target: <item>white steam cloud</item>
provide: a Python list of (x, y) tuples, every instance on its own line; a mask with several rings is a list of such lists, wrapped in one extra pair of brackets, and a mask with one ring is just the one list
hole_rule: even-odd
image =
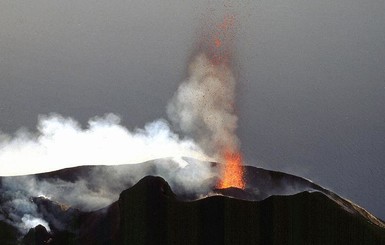
[[(144, 128), (131, 131), (121, 125), (120, 118), (113, 114), (92, 118), (84, 129), (74, 119), (55, 114), (40, 116), (35, 132), (21, 129), (12, 136), (0, 133), (0, 176), (14, 176), (0, 178), (0, 220), (16, 227), (24, 234), (31, 228), (38, 224), (42, 224), (48, 229), (62, 230), (65, 225), (39, 205), (32, 197), (45, 196), (56, 202), (86, 211), (96, 210), (105, 207), (118, 199), (120, 193), (147, 175), (157, 175), (163, 177), (177, 194), (186, 198), (192, 198), (208, 194), (215, 184), (218, 169), (204, 161), (219, 160), (224, 151), (238, 151), (239, 141), (235, 134), (237, 119), (234, 113), (235, 80), (230, 68), (224, 63), (214, 65), (206, 55), (200, 54), (194, 59), (189, 68), (189, 76), (180, 86), (167, 108), (168, 116), (173, 123), (186, 137), (181, 137), (172, 131), (167, 121), (162, 119), (146, 124)], [(95, 166), (85, 173), (69, 173), (63, 177), (52, 176), (44, 177), (32, 175), (26, 176), (15, 176), (46, 172), (81, 165), (124, 165), (122, 166)]]
[(35, 227), (39, 225), (39, 224), (45, 227), (48, 232), (50, 232), (50, 228), (48, 223), (44, 220), (43, 219), (34, 217), (28, 214), (25, 214), (22, 218), (22, 224), (24, 229), (28, 230)]
[(84, 130), (78, 122), (71, 118), (66, 118), (58, 114), (44, 115), (39, 118), (36, 132), (21, 129), (12, 136), (0, 133), (0, 176), (10, 176), (30, 174), (51, 171), (81, 165), (113, 165), (138, 163), (153, 159), (168, 157), (180, 157), (185, 156), (205, 160), (221, 159), (224, 151), (236, 151), (239, 147), (239, 141), (235, 133), (237, 126), (237, 117), (234, 113), (235, 87), (235, 80), (231, 70), (225, 61), (216, 65), (203, 53), (196, 56), (189, 67), (189, 76), (180, 86), (167, 107), (168, 116), (173, 123), (187, 138), (182, 138), (171, 130), (167, 121), (162, 119), (149, 123), (142, 129), (129, 130), (120, 124), (120, 118), (113, 114), (107, 114), (102, 117), (93, 117), (89, 121), (87, 126)]
[(181, 84), (167, 109), (168, 114), (173, 123), (185, 134), (195, 139), (200, 146), (209, 154), (214, 156), (219, 159), (224, 151), (237, 151), (239, 147), (239, 141), (235, 133), (238, 117), (234, 114), (235, 94), (235, 79), (229, 66), (224, 62), (215, 65), (205, 54), (199, 54), (189, 66), (189, 78)]
[(178, 158), (165, 158), (138, 164), (115, 166), (95, 166), (84, 173), (72, 172), (53, 177), (46, 177), (42, 178), (35, 175), (24, 176), (4, 177), (0, 179), (0, 221), (8, 223), (18, 228), (21, 234), (26, 234), (29, 229), (41, 224), (49, 231), (50, 229), (59, 230), (71, 229), (72, 227), (62, 221), (63, 213), (53, 213), (41, 204), (32, 197), (39, 197), (51, 200), (54, 203), (84, 211), (92, 211), (106, 207), (118, 199), (121, 192), (135, 184), (142, 178), (149, 175), (160, 176), (166, 180), (177, 195), (192, 199), (207, 194), (215, 184), (216, 169), (209, 164), (194, 159)]
[(120, 118), (113, 114), (108, 114), (103, 117), (96, 117), (89, 120), (87, 129), (82, 129), (80, 124), (71, 118), (65, 118), (56, 114), (46, 116), (40, 116), (36, 132), (31, 132), (24, 130), (19, 130), (14, 137), (5, 134), (0, 135), (0, 176), (23, 175), (56, 170), (81, 165), (113, 165), (137, 163), (157, 158), (186, 156), (201, 159), (208, 159), (194, 142), (188, 139), (182, 139), (176, 134), (172, 132), (167, 122), (161, 119), (147, 124), (143, 129), (136, 129), (131, 132), (120, 124)]

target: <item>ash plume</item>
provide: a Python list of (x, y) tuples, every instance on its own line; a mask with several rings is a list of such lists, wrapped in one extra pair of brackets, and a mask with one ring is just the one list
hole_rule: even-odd
[[(227, 59), (229, 54), (226, 48), (222, 49), (231, 18), (220, 25), (220, 31), (215, 33), (213, 37), (215, 49), (197, 54), (189, 66), (187, 79), (183, 81), (167, 106), (168, 117), (182, 137), (173, 131), (166, 120), (160, 119), (145, 125), (143, 129), (137, 128), (131, 131), (122, 125), (119, 116), (110, 113), (100, 117), (91, 118), (85, 128), (74, 119), (56, 114), (40, 115), (35, 131), (21, 129), (13, 135), (0, 133), (0, 176), (14, 176), (0, 178), (0, 220), (13, 225), (23, 234), (36, 225), (41, 224), (48, 229), (61, 230), (64, 226), (58, 220), (41, 210), (32, 197), (44, 196), (55, 202), (85, 211), (91, 211), (105, 207), (118, 199), (120, 193), (147, 175), (157, 175), (163, 177), (170, 185), (176, 194), (187, 197), (205, 196), (212, 190), (219, 171), (200, 161), (225, 160), (226, 153), (239, 153), (239, 141), (235, 133), (238, 119), (234, 112), (235, 94), (235, 79)], [(84, 176), (71, 180), (56, 178), (40, 178), (33, 174), (86, 165), (120, 165), (139, 163), (137, 168), (126, 168), (124, 172), (119, 166), (106, 168), (96, 166)], [(153, 164), (144, 163), (152, 159)], [(29, 174), (29, 176), (17, 176)]]
[[(187, 157), (203, 160), (211, 160), (217, 156), (218, 149), (230, 146), (233, 150), (238, 147), (238, 141), (234, 134), (237, 118), (232, 112), (232, 106), (234, 95), (234, 79), (226, 64), (213, 66), (204, 54), (199, 54), (190, 66), (190, 77), (182, 83), (167, 109), (170, 119), (181, 128), (186, 137), (181, 137), (172, 131), (167, 121), (162, 119), (146, 124), (144, 128), (131, 131), (121, 125), (119, 116), (108, 114), (102, 117), (95, 117), (89, 120), (87, 127), (83, 128), (76, 120), (56, 114), (40, 116), (35, 132), (22, 129), (12, 135), (0, 134), (0, 176), (14, 176), (2, 178), (0, 184), (1, 198), (0, 219), (18, 228), (23, 235), (38, 222), (49, 230), (53, 224), (54, 228), (60, 230), (62, 226), (54, 219), (40, 210), (37, 204), (31, 201), (32, 197), (43, 196), (62, 204), (85, 211), (96, 210), (107, 206), (118, 199), (120, 193), (147, 175), (157, 175), (163, 177), (178, 195), (191, 196), (206, 195), (214, 185), (213, 181), (218, 174), (217, 170), (197, 160), (182, 158)], [(36, 175), (22, 176), (14, 175), (33, 174), (82, 165), (118, 165), (143, 162), (147, 160), (165, 158), (165, 160), (155, 160), (152, 168), (143, 163), (137, 168), (133, 168), (123, 172), (117, 167), (111, 166), (107, 169), (97, 166), (85, 176), (71, 181), (56, 178), (40, 179)]]
[(235, 92), (235, 80), (231, 70), (226, 62), (216, 64), (204, 53), (197, 55), (189, 67), (189, 77), (181, 84), (167, 108), (168, 115), (172, 122), (186, 135), (194, 139), (204, 149), (206, 153), (220, 160), (221, 156), (224, 151), (237, 151), (239, 147), (239, 141), (235, 133), (238, 117), (234, 114)]

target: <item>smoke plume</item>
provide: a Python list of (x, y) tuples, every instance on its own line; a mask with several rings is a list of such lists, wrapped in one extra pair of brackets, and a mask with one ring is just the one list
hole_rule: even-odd
[[(196, 56), (189, 68), (189, 77), (180, 86), (167, 108), (168, 116), (186, 137), (181, 137), (172, 131), (167, 121), (162, 119), (146, 124), (144, 128), (131, 131), (121, 125), (120, 118), (113, 114), (91, 118), (85, 129), (74, 119), (55, 114), (40, 116), (35, 132), (21, 129), (13, 135), (0, 134), (0, 176), (13, 176), (1, 178), (0, 187), (1, 194), (0, 220), (19, 228), (23, 234), (36, 225), (41, 224), (49, 230), (53, 224), (55, 229), (61, 229), (62, 225), (50, 215), (43, 212), (30, 197), (44, 196), (56, 202), (86, 211), (100, 209), (117, 200), (121, 191), (128, 188), (147, 175), (159, 175), (169, 182), (174, 192), (184, 196), (195, 196), (206, 195), (215, 184), (214, 180), (218, 173), (217, 169), (213, 168), (208, 164), (195, 159), (205, 160), (220, 159), (221, 153), (225, 148), (238, 149), (238, 140), (234, 133), (238, 118), (233, 114), (234, 92), (235, 83), (230, 68), (224, 63), (214, 65), (204, 53)], [(20, 175), (41, 173), (81, 165), (118, 165), (109, 167), (97, 166), (86, 174), (72, 180), (56, 178), (39, 178), (34, 175), (24, 176), (14, 176)], [(126, 165), (123, 172), (120, 164), (142, 163), (138, 165)], [(160, 159), (147, 162), (152, 159)]]
[(237, 126), (237, 117), (234, 113), (235, 80), (231, 70), (226, 62), (218, 63), (214, 63), (203, 53), (195, 57), (189, 68), (189, 77), (180, 86), (167, 108), (168, 115), (174, 124), (185, 134), (193, 138), (208, 154), (220, 159), (225, 151), (237, 152), (239, 145), (239, 141), (235, 133)]
[[(39, 116), (38, 124), (35, 131), (21, 129), (13, 135), (0, 134), (0, 176), (14, 176), (0, 178), (0, 220), (17, 227), (23, 235), (32, 227), (41, 224), (48, 229), (60, 230), (64, 226), (51, 214), (44, 211), (32, 197), (44, 196), (55, 202), (85, 211), (96, 210), (107, 206), (118, 199), (120, 193), (147, 175), (157, 175), (162, 177), (169, 183), (176, 194), (188, 197), (207, 195), (215, 184), (219, 169), (201, 161), (219, 160), (231, 165), (234, 156), (239, 156), (239, 141), (235, 133), (237, 126), (237, 117), (234, 112), (235, 94), (235, 80), (228, 61), (230, 51), (225, 44), (229, 38), (230, 28), (234, 19), (230, 16), (223, 21), (210, 39), (214, 45), (211, 51), (208, 43), (203, 50), (207, 51), (196, 55), (189, 66), (187, 79), (182, 82), (167, 107), (167, 113), (172, 123), (183, 137), (172, 131), (168, 122), (163, 118), (147, 124), (141, 129), (129, 130), (122, 125), (119, 116), (112, 114), (91, 118), (85, 128), (75, 120), (56, 114)], [(42, 178), (37, 175), (17, 176), (52, 171), (82, 165), (117, 165), (108, 167), (102, 166), (93, 167), (84, 175), (74, 177), (70, 179), (54, 177)], [(242, 180), (241, 169), (228, 168), (232, 175), (238, 171)], [(230, 181), (229, 186), (243, 187), (243, 185), (235, 185)]]

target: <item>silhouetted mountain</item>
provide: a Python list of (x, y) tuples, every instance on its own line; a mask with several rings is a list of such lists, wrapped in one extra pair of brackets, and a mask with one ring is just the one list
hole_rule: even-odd
[(50, 243), (50, 242), (52, 239), (52, 235), (49, 233), (48, 232), (44, 226), (40, 225), (39, 225), (34, 228), (31, 228), (29, 232), (25, 235), (22, 241), (23, 244), (45, 244)]
[[(93, 244), (109, 244), (113, 243), (122, 244), (385, 244), (385, 230), (369, 222), (362, 217), (348, 212), (341, 206), (320, 192), (304, 192), (290, 196), (273, 196), (258, 202), (247, 201), (221, 196), (214, 196), (191, 202), (186, 202), (178, 200), (167, 183), (161, 177), (149, 177), (143, 179), (135, 186), (121, 193), (118, 203), (119, 219), (115, 221), (109, 220), (110, 223), (119, 224), (117, 233), (91, 240), (86, 237), (82, 237), (82, 243)], [(97, 232), (87, 231), (91, 234), (97, 234)], [(112, 209), (106, 213), (117, 211)]]
[[(32, 203), (37, 217), (47, 221), (50, 229), (49, 233), (44, 226), (38, 226), (29, 230), (23, 237), (15, 225), (22, 214), (14, 213), (13, 204), (24, 205), (21, 201), (10, 202), (10, 197), (18, 197), (17, 191), (11, 195), (9, 189), (0, 194), (0, 244), (91, 244), (385, 244), (385, 227), (384, 223), (359, 206), (301, 177), (254, 167), (245, 167), (245, 180), (246, 186), (244, 190), (236, 188), (215, 189), (217, 179), (213, 177), (203, 182), (212, 189), (198, 195), (191, 192), (173, 192), (179, 187), (175, 184), (170, 186), (162, 177), (146, 176), (127, 189), (122, 191), (117, 201), (106, 207), (93, 211), (85, 212), (43, 197), (32, 197), (27, 201)], [(87, 181), (91, 174), (104, 181), (111, 181), (102, 177), (110, 166), (85, 166), (36, 175), (40, 181), (62, 180), (75, 182), (78, 180)], [(141, 170), (141, 172), (158, 174), (156, 163), (150, 162), (140, 165), (113, 166), (114, 171), (121, 171), (119, 180), (124, 179), (124, 171)], [(215, 163), (208, 163), (214, 170), (220, 166)], [(176, 167), (171, 164), (170, 169)], [(3, 190), (6, 186), (0, 185)]]

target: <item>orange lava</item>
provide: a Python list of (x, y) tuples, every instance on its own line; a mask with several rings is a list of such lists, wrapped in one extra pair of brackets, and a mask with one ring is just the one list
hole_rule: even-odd
[[(215, 25), (215, 30), (212, 31), (209, 39), (208, 52), (209, 58), (213, 65), (218, 65), (218, 69), (221, 69), (221, 64), (227, 63), (227, 65), (231, 65), (230, 61), (232, 54), (235, 31), (234, 29), (235, 21), (235, 16), (231, 14), (227, 14), (219, 24)], [(223, 189), (224, 188), (234, 187), (244, 189), (245, 187), (244, 176), (244, 172), (242, 164), (242, 157), (238, 149), (234, 149), (225, 146), (225, 148), (222, 152), (221, 157), (224, 161), (221, 171), (221, 175), (219, 183), (217, 184), (217, 188)]]
[(234, 187), (238, 188), (243, 189), (245, 188), (245, 184), (243, 174), (244, 176), (244, 172), (242, 164), (242, 157), (240, 153), (238, 152), (230, 152), (228, 151), (224, 153), (224, 157), (225, 161), (222, 171), (220, 183), (219, 181), (217, 188), (223, 189), (224, 188)]

